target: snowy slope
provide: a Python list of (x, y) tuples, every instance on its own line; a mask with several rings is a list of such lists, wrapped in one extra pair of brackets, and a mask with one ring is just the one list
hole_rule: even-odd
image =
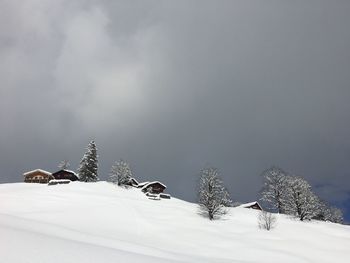
[(132, 262), (270, 262), (350, 262), (350, 227), (336, 224), (320, 222), (311, 222), (305, 223), (282, 216), (278, 218), (278, 227), (270, 232), (259, 230), (257, 226), (257, 211), (243, 208), (232, 208), (224, 219), (217, 221), (210, 221), (197, 215), (197, 205), (173, 198), (169, 200), (151, 201), (137, 189), (125, 190), (105, 182), (91, 183), (74, 182), (70, 184), (52, 186), (20, 183), (0, 185), (0, 262), (13, 263), (29, 262), (46, 263)]

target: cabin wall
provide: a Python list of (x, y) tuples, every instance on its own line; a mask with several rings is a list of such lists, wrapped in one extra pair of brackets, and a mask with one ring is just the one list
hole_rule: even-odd
[(78, 178), (74, 175), (70, 173), (66, 172), (62, 172), (60, 173), (54, 173), (53, 176), (54, 178), (59, 180), (60, 179), (67, 179), (72, 181), (76, 181)]
[(149, 186), (143, 191), (148, 192), (154, 193), (158, 194), (163, 192), (165, 188), (163, 188), (165, 187), (159, 184), (154, 184)]
[(52, 176), (47, 175), (40, 172), (36, 172), (25, 176), (25, 180), (23, 180), (27, 183), (48, 183), (49, 180), (52, 179)]
[(258, 210), (262, 210), (259, 205), (255, 204), (251, 206), (250, 207), (250, 208)]

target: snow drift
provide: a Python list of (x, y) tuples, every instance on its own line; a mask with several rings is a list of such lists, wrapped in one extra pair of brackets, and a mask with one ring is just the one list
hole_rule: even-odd
[(269, 232), (258, 229), (257, 219), (258, 211), (244, 208), (231, 208), (223, 220), (211, 221), (197, 215), (197, 205), (174, 198), (167, 200), (150, 200), (138, 189), (122, 189), (106, 182), (90, 183), (73, 182), (69, 184), (52, 186), (20, 183), (0, 185), (0, 262), (15, 263), (36, 262), (41, 263), (138, 262), (238, 262), (350, 262), (350, 227), (326, 222), (303, 222), (279, 215), (277, 227)]

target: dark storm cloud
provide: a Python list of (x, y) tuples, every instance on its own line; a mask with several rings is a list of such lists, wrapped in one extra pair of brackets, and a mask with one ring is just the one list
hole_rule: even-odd
[(219, 167), (234, 198), (246, 201), (256, 198), (260, 185), (259, 173), (274, 163), (289, 171), (307, 178), (324, 198), (334, 202), (345, 202), (349, 200), (350, 178), (349, 170), (350, 146), (350, 126), (348, 115), (350, 111), (350, 57), (349, 4), (345, 1), (243, 1), (74, 1), (33, 1), (19, 4), (14, 1), (1, 1), (0, 6), (0, 87), (1, 152), (2, 182), (20, 181), (22, 171), (38, 167), (53, 170), (61, 159), (69, 159), (75, 169), (89, 140), (94, 138), (99, 146), (101, 178), (105, 179), (113, 161), (121, 157), (129, 160), (134, 168), (135, 176), (145, 180), (160, 179), (169, 185), (169, 191), (179, 197), (194, 200), (193, 187), (199, 170), (206, 165)]

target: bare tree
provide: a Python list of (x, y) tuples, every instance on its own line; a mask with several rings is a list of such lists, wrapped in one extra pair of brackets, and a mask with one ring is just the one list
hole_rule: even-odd
[(318, 198), (312, 191), (310, 184), (306, 180), (301, 177), (297, 176), (288, 176), (287, 183), (288, 181), (288, 192), (286, 201), (284, 204), (285, 209), (287, 214), (294, 215), (298, 217), (302, 221), (306, 219), (311, 219), (315, 217), (319, 212), (320, 202)]
[(285, 196), (286, 190), (286, 178), (287, 174), (280, 168), (274, 166), (261, 173), (264, 178), (264, 183), (263, 187), (261, 191), (261, 196), (262, 194), (261, 200), (268, 203), (270, 209), (277, 209), (277, 213), (284, 213), (283, 208), (283, 204)]
[(332, 214), (331, 213), (331, 208), (329, 204), (324, 200), (319, 200), (317, 209), (317, 213), (312, 219), (323, 221), (331, 221)]
[(321, 200), (319, 201), (318, 210), (316, 216), (313, 217), (313, 219), (324, 221), (335, 222), (333, 223), (338, 223), (342, 224), (344, 219), (343, 218), (343, 214), (341, 210), (341, 209), (338, 208), (330, 205), (330, 204), (323, 200)]
[(265, 211), (261, 211), (258, 216), (258, 225), (260, 229), (264, 229), (268, 231), (269, 231), (275, 227), (276, 225), (277, 219), (275, 215), (269, 212)]
[(329, 221), (336, 223), (344, 224), (344, 220), (342, 210), (336, 207), (330, 207), (330, 210), (331, 216)]
[(115, 162), (115, 163), (112, 167), (110, 175), (110, 180), (111, 182), (119, 185), (120, 186), (126, 186), (129, 182), (132, 176), (132, 172), (129, 163), (121, 159), (119, 161)]
[(58, 168), (64, 170), (69, 168), (70, 166), (70, 164), (68, 160), (63, 160), (58, 164)]
[(231, 200), (228, 192), (224, 186), (222, 181), (219, 176), (218, 170), (215, 168), (207, 168), (202, 170), (200, 174), (199, 187), (198, 193), (200, 213), (206, 216), (211, 220), (218, 218), (227, 212), (226, 207), (231, 204)]

